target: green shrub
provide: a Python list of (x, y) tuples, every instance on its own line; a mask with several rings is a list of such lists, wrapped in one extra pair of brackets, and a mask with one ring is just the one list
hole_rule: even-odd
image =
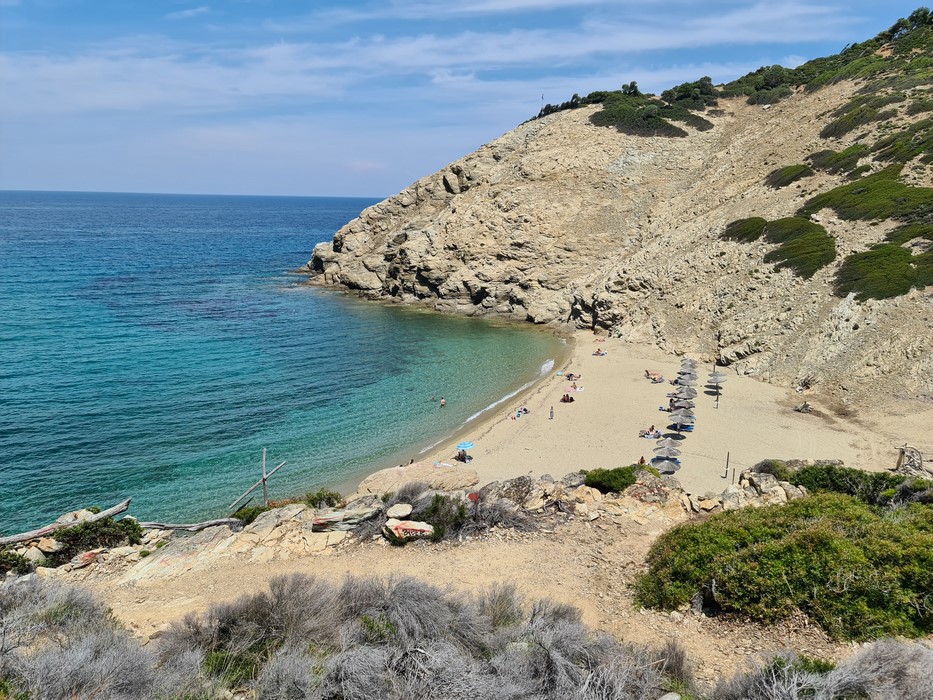
[(871, 147), (876, 160), (903, 164), (918, 156), (924, 156), (925, 160), (933, 151), (933, 119), (923, 119), (902, 130), (897, 131), (881, 138)]
[(232, 517), (240, 520), (244, 526), (248, 525), (255, 521), (258, 516), (271, 509), (267, 506), (261, 505), (243, 507), (234, 512)]
[(911, 262), (913, 257), (908, 249), (893, 245), (880, 245), (865, 251), (850, 255), (843, 262), (836, 274), (834, 282), (834, 294), (843, 297), (854, 291), (858, 300), (891, 298), (905, 294), (917, 283)]
[(587, 472), (585, 478), (585, 485), (598, 490), (602, 493), (621, 492), (636, 482), (636, 473), (640, 466), (635, 465), (610, 469), (595, 469)]
[(766, 177), (765, 181), (768, 186), (774, 189), (779, 189), (787, 186), (800, 179), (813, 175), (814, 171), (808, 166), (804, 164), (798, 164), (787, 166), (774, 170)]
[(790, 482), (794, 472), (784, 461), (773, 459), (766, 459), (754, 465), (752, 470), (759, 473), (765, 473), (773, 475), (779, 481), (785, 481)]
[(930, 483), (921, 479), (885, 472), (871, 472), (834, 465), (817, 465), (805, 466), (791, 473), (787, 480), (796, 485), (803, 486), (812, 492), (833, 492), (852, 496), (867, 504), (878, 506), (889, 506), (914, 500), (916, 496), (930, 490)]
[(241, 686), (255, 679), (265, 659), (251, 653), (239, 653), (221, 649), (207, 652), (204, 658), (204, 669), (208, 674), (222, 678), (226, 683), (233, 687)]
[(868, 154), (869, 150), (865, 144), (856, 144), (838, 152), (831, 150), (824, 150), (811, 154), (808, 159), (814, 168), (833, 174), (850, 171), (855, 168), (858, 160)]
[(117, 520), (108, 517), (98, 521), (81, 523), (75, 526), (57, 530), (53, 536), (64, 547), (59, 551), (47, 556), (51, 566), (58, 566), (67, 562), (75, 556), (83, 552), (103, 547), (114, 547), (129, 544), (141, 544), (142, 530), (136, 520), (132, 518)]
[(303, 500), (308, 506), (313, 508), (330, 507), (336, 507), (344, 500), (340, 493), (325, 488), (321, 488), (314, 492), (310, 492), (305, 495)]
[(615, 127), (620, 132), (633, 135), (685, 137), (688, 133), (663, 118), (666, 109), (662, 102), (641, 96), (624, 95), (620, 93), (611, 95), (603, 103), (603, 110), (594, 114), (589, 118), (593, 124), (599, 126)]
[(32, 565), (30, 561), (23, 556), (9, 549), (4, 548), (0, 550), (0, 575), (4, 575), (9, 572), (12, 571), (18, 574), (26, 574), (32, 571)]
[(913, 98), (907, 108), (907, 115), (914, 115), (933, 111), (933, 100), (929, 97), (923, 96), (925, 97)]
[(447, 535), (456, 536), (468, 520), (468, 512), (466, 506), (461, 500), (440, 494), (435, 494), (427, 508), (417, 514), (419, 518), (433, 526), (434, 530), (431, 540), (436, 542), (444, 539)]
[(933, 506), (911, 504), (888, 516), (851, 496), (826, 493), (776, 506), (719, 513), (702, 523), (679, 526), (659, 537), (648, 554), (649, 569), (636, 583), (637, 601), (645, 606), (674, 609), (701, 596), (724, 611), (764, 622), (774, 622), (802, 610), (836, 639), (868, 639), (883, 635), (921, 636), (933, 632), (933, 611), (923, 602), (933, 586)]
[(769, 223), (764, 218), (758, 217), (753, 217), (734, 221), (727, 225), (725, 229), (720, 236), (723, 240), (732, 240), (742, 242), (753, 242), (758, 240), (764, 232), (765, 226)]
[(907, 186), (898, 180), (902, 166), (894, 165), (878, 172), (811, 198), (799, 211), (797, 215), (807, 217), (824, 208), (831, 208), (842, 218), (848, 220), (873, 220), (896, 219), (906, 221), (921, 221), (933, 214), (933, 188)]
[(807, 219), (799, 217), (789, 217), (769, 222), (757, 216), (730, 223), (720, 235), (722, 239), (744, 242), (754, 242), (763, 235), (769, 243), (778, 244), (777, 248), (767, 253), (764, 258), (765, 262), (776, 263), (776, 269), (791, 268), (799, 277), (810, 278), (819, 270), (834, 260), (836, 256), (835, 240), (819, 225)]

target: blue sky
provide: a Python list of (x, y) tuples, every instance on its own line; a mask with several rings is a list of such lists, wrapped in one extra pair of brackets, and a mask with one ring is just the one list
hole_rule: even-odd
[(719, 84), (767, 64), (795, 65), (871, 37), (916, 9), (918, 2), (863, 0), (807, 2), (568, 0), (481, 0), (283, 1), (261, 0), (0, 0), (0, 189), (34, 189), (196, 193), (387, 196), (484, 144), (537, 113), (542, 101), (558, 103), (577, 93), (616, 88), (632, 80), (651, 93), (708, 74)]

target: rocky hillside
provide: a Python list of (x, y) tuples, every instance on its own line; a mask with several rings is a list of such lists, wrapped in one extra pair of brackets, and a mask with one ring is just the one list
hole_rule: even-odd
[[(925, 286), (933, 237), (929, 225), (928, 110), (930, 82), (923, 71), (904, 81), (905, 64), (921, 50), (883, 41), (908, 30), (866, 42), (857, 61), (870, 57), (873, 74), (785, 90), (793, 94), (772, 105), (751, 104), (745, 96), (724, 98), (702, 114), (713, 128), (684, 126), (685, 138), (631, 134), (597, 125), (603, 106), (585, 104), (534, 119), (367, 210), (336, 233), (332, 242), (317, 246), (308, 265), (314, 283), (351, 289), (369, 298), (424, 304), (439, 311), (478, 315), (497, 315), (539, 323), (604, 329), (612, 335), (676, 352), (692, 352), (787, 386), (810, 377), (842, 413), (862, 405), (917, 410), (933, 405), (933, 286)], [(829, 251), (813, 270), (781, 264), (783, 248), (767, 228), (742, 239), (723, 235), (730, 223), (743, 221), (778, 222), (787, 219), (812, 228)], [(869, 184), (884, 176), (924, 202), (906, 216), (888, 211), (854, 215), (835, 199), (810, 201), (820, 194), (839, 192), (857, 201), (862, 191), (843, 188), (861, 177), (866, 191), (884, 201), (902, 201), (904, 192), (873, 191)], [(894, 250), (911, 274), (900, 290), (880, 292), (857, 285), (890, 276), (872, 257)], [(877, 144), (894, 132), (920, 148), (898, 150), (898, 161)], [(839, 279), (866, 267), (850, 293)], [(891, 239), (906, 223), (922, 225), (918, 233)], [(882, 95), (884, 112), (864, 103)], [(838, 168), (836, 157), (852, 156)]]

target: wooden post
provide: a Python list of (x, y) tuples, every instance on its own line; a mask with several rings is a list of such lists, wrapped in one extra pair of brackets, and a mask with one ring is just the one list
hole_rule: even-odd
[(732, 469), (732, 483), (734, 486), (735, 482), (736, 470), (734, 466)]
[(282, 467), (286, 464), (285, 460), (267, 473), (265, 465), (265, 447), (263, 453), (263, 477), (255, 483), (228, 507), (231, 510), (258, 487), (263, 485), (264, 495), (264, 504), (268, 506), (267, 483), (268, 479)]
[(721, 478), (728, 478), (729, 466), (730, 457), (730, 453), (731, 452), (727, 451), (727, 455), (725, 467), (725, 471)]
[(263, 448), (262, 459), (262, 475), (263, 495), (264, 505), (268, 507), (268, 493), (267, 480), (268, 478), (266, 470), (266, 448)]

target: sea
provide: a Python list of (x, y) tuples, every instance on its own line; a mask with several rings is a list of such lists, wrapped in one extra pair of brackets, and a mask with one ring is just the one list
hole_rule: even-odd
[[(270, 498), (292, 497), (317, 488), (348, 485), (375, 469), (424, 457), (425, 451), (455, 437), (472, 438), (471, 430), (487, 413), (552, 370), (566, 346), (553, 334), (524, 325), (455, 317), (360, 300), (348, 294), (307, 286), (304, 277), (288, 272), (307, 262), (313, 247), (378, 200), (359, 198), (238, 196), (0, 191), (0, 532), (8, 534), (44, 525), (69, 510), (91, 506), (107, 507), (132, 497), (131, 514), (145, 521), (189, 522), (228, 515), (230, 504), (260, 478), (263, 449), (268, 470), (285, 463), (268, 481)], [(250, 504), (262, 502), (257, 489)]]

